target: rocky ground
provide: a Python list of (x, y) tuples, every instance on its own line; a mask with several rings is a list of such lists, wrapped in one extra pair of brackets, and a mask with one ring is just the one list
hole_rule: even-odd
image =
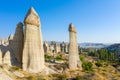
[[(46, 68), (43, 72), (35, 74), (30, 73), (23, 71), (23, 70), (16, 67), (12, 67), (5, 64), (0, 65), (0, 80), (120, 80), (120, 66), (114, 67), (111, 65), (106, 65), (105, 63), (101, 63), (104, 65), (101, 67), (97, 67), (95, 64), (95, 58), (89, 57), (90, 56), (85, 57), (85, 60), (88, 61), (92, 62), (93, 66), (93, 67), (92, 71), (88, 71), (82, 70), (77, 69), (76, 71), (71, 71), (68, 69), (67, 60), (66, 62), (67, 57), (68, 56), (64, 55), (62, 56), (63, 60), (58, 59), (54, 62), (53, 63), (53, 59), (47, 58), (50, 60), (47, 60), (45, 66), (46, 64)], [(49, 70), (49, 73), (46, 71)]]

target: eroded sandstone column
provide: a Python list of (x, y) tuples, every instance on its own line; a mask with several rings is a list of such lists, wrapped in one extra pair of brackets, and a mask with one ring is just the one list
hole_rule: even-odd
[(23, 25), (20, 21), (17, 25), (17, 27), (14, 35), (13, 40), (12, 48), (15, 55), (16, 60), (17, 58), (18, 65), (17, 66), (21, 68), (22, 68), (22, 60), (23, 46), (24, 37), (23, 30)]
[(77, 41), (76, 30), (73, 24), (71, 23), (69, 26), (69, 38), (70, 42), (69, 49), (69, 66), (70, 70), (73, 70), (77, 69), (78, 66), (81, 67), (80, 61), (81, 62), (79, 58), (78, 51), (78, 46)]
[(24, 41), (23, 56), (23, 70), (27, 70), (26, 71), (35, 73), (40, 72), (43, 70), (44, 66), (44, 52), (42, 38), (41, 28), (40, 21), (39, 17), (35, 10), (32, 8), (31, 7), (27, 14), (24, 20), (25, 28)]

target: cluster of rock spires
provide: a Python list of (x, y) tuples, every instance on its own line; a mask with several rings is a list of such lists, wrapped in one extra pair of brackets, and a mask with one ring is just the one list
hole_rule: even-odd
[(46, 53), (52, 53), (54, 51), (56, 53), (61, 53), (65, 54), (68, 53), (69, 49), (69, 47), (68, 43), (62, 42), (63, 43), (59, 43), (54, 41), (49, 42), (45, 41), (43, 44), (45, 54)]
[[(9, 54), (10, 56), (9, 61), (11, 61), (11, 64), (15, 66), (17, 66), (21, 68), (26, 71), (34, 73), (36, 73), (40, 72), (45, 69), (44, 50), (45, 52), (46, 50), (48, 45), (45, 42), (43, 46), (42, 36), (41, 27), (40, 19), (38, 15), (34, 9), (32, 8), (31, 7), (27, 14), (24, 20), (24, 25), (21, 22), (17, 24), (17, 27), (14, 36), (10, 35), (9, 38), (9, 46), (5, 46), (7, 47), (7, 49), (6, 51), (0, 51), (1, 52), (5, 52), (2, 54), (6, 55), (5, 54), (7, 50), (10, 52)], [(70, 24), (69, 27), (70, 41), (69, 45), (69, 49), (68, 50), (68, 45), (66, 46), (65, 44), (61, 44), (61, 49), (60, 47), (56, 47), (56, 52), (58, 52), (60, 51), (64, 53), (69, 51), (69, 66), (70, 70), (74, 70), (78, 68), (78, 67), (81, 68), (81, 62), (79, 58), (78, 49), (77, 39), (76, 34), (76, 30), (73, 24)], [(25, 26), (24, 30), (23, 27), (24, 26)], [(54, 46), (58, 46), (57, 44)], [(3, 55), (1, 59), (3, 59)], [(5, 62), (4, 60), (1, 61)], [(1, 45), (0, 47), (2, 47)], [(51, 46), (50, 48), (52, 48)]]

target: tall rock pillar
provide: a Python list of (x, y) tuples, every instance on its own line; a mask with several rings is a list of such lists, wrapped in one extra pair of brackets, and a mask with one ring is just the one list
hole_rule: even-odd
[(23, 56), (23, 70), (34, 73), (37, 73), (42, 71), (44, 67), (44, 52), (42, 38), (41, 28), (40, 21), (39, 17), (35, 10), (32, 8), (31, 7), (27, 14), (24, 20), (25, 28), (24, 41)]
[(78, 69), (76, 68), (82, 64), (78, 64), (81, 62), (79, 58), (78, 51), (78, 45), (77, 41), (76, 30), (73, 24), (71, 23), (69, 26), (69, 39), (70, 43), (69, 48), (69, 69), (71, 70), (73, 70)]
[(15, 55), (16, 60), (17, 58), (17, 62), (16, 66), (20, 67), (21, 69), (22, 67), (22, 60), (23, 46), (24, 37), (23, 30), (23, 25), (20, 21), (17, 25), (17, 27), (14, 35), (13, 40), (12, 48)]

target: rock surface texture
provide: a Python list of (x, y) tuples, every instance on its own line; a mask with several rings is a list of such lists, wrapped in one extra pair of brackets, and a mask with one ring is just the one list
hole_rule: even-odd
[(25, 28), (24, 41), (23, 56), (23, 70), (30, 72), (35, 73), (41, 72), (44, 68), (44, 52), (42, 38), (41, 28), (40, 21), (39, 17), (35, 10), (32, 8), (31, 7), (27, 14), (24, 20)]

